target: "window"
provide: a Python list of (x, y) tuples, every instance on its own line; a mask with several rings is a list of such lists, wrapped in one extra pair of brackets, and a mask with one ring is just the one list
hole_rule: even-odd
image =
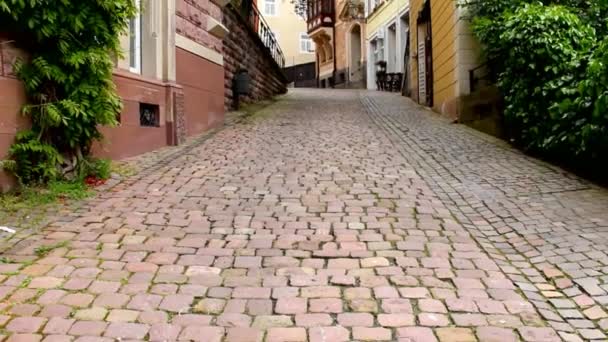
[(373, 53), (376, 62), (385, 60), (384, 59), (384, 52), (383, 39), (379, 39), (377, 38), (372, 41)]
[(314, 45), (311, 38), (306, 34), (301, 32), (300, 37), (300, 52), (303, 53), (310, 53), (314, 52)]
[[(130, 19), (129, 26), (129, 63), (130, 71), (136, 73), (141, 73), (141, 43), (142, 39), (141, 34), (141, 13), (138, 13), (135, 17)], [(139, 0), (137, 0), (136, 3), (138, 10), (140, 9), (140, 5)]]
[(159, 105), (153, 104), (140, 103), (140, 126), (147, 127), (160, 127)]
[(277, 10), (278, 5), (277, 0), (264, 0), (264, 14), (267, 16), (276, 16), (278, 11)]

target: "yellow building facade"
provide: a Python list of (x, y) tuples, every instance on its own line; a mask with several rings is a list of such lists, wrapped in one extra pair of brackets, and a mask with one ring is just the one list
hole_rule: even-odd
[(438, 112), (456, 118), (460, 116), (460, 97), (469, 94), (469, 70), (473, 69), (479, 65), (479, 48), (470, 31), (461, 9), (455, 0), (410, 0), (410, 7), (410, 67), (409, 84), (410, 96), (419, 103), (431, 107)]
[(295, 12), (294, 4), (289, 0), (258, 0), (257, 5), (264, 18), (270, 27), (278, 41), (285, 57), (285, 67), (315, 62), (315, 53), (314, 44), (307, 32), (307, 27), (306, 20)]

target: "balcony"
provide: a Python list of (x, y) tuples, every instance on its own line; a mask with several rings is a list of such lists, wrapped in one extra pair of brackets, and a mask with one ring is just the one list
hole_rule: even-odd
[(309, 34), (322, 27), (333, 27), (334, 24), (335, 12), (334, 0), (308, 0), (307, 19), (307, 26)]

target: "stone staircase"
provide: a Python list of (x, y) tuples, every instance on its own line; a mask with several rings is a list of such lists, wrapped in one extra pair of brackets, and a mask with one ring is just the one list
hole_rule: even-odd
[(502, 100), (498, 88), (493, 85), (485, 85), (468, 95), (461, 97), (459, 107), (459, 115), (458, 122), (466, 125), (488, 134), (498, 137), (504, 137), (504, 130), (502, 118)]

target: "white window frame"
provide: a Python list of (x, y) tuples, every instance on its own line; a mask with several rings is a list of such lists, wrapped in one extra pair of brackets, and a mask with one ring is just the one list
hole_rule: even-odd
[[(299, 39), (300, 53), (314, 53), (315, 51), (315, 47), (313, 42), (309, 35), (305, 33), (300, 33), (299, 35)], [(303, 44), (307, 47), (303, 49), (302, 50)]]
[[(271, 17), (278, 16), (279, 8), (279, 0), (264, 0), (264, 16)], [(272, 12), (271, 14), (268, 10), (268, 5), (272, 5), (274, 10), (273, 14)]]
[[(141, 74), (142, 72), (142, 65), (141, 61), (142, 57), (142, 15), (141, 11), (140, 0), (136, 0), (135, 2), (138, 12), (134, 18), (132, 18), (129, 24), (130, 25), (129, 32), (129, 70), (134, 73)], [(135, 25), (134, 31), (132, 31), (131, 25)], [(131, 44), (134, 40), (134, 46)], [(134, 34), (134, 38), (132, 37), (132, 33)], [(134, 50), (136, 52), (132, 54)], [(130, 58), (133, 56), (135, 58)]]

